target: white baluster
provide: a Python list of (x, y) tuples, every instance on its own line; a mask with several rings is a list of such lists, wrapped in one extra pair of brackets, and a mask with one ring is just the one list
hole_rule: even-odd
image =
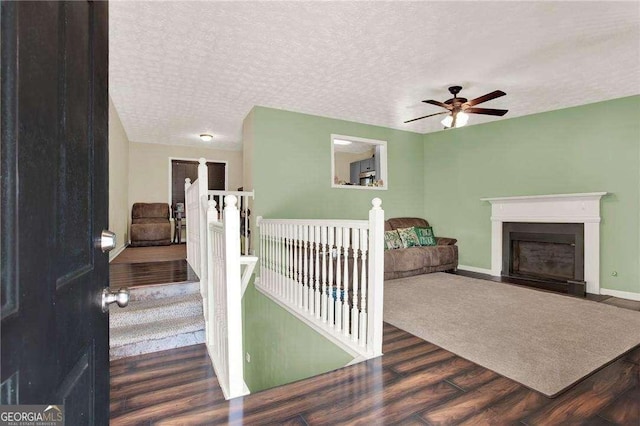
[(309, 259), (308, 250), (309, 231), (309, 227), (305, 225), (302, 226), (303, 232), (303, 279), (302, 283), (303, 287), (303, 307), (305, 311), (309, 311)]
[(248, 205), (249, 200), (248, 196), (244, 195), (242, 197), (242, 205), (244, 209), (244, 236), (243, 234), (244, 242), (244, 254), (249, 256), (249, 242), (250, 244), (249, 234), (250, 230), (249, 229), (249, 203)]
[(292, 244), (293, 244), (292, 237), (292, 233), (291, 229), (292, 225), (288, 224), (289, 225), (285, 225), (286, 229), (287, 237), (287, 273), (287, 293), (286, 300), (290, 305), (292, 300), (293, 295), (292, 284), (293, 255)]
[(284, 224), (281, 225), (282, 241), (282, 259), (283, 263), (282, 272), (282, 295), (284, 300), (287, 301), (288, 277), (288, 265), (287, 228), (288, 227)]
[(272, 235), (271, 239), (272, 241), (272, 248), (271, 252), (272, 262), (272, 268), (273, 266), (272, 273), (273, 278), (272, 280), (273, 292), (277, 295), (278, 287), (278, 269), (277, 246), (277, 227), (276, 223), (271, 225)]
[(267, 265), (267, 271), (268, 277), (267, 288), (271, 291), (273, 291), (273, 268), (272, 261), (273, 263), (272, 254), (272, 224), (268, 223), (266, 227), (267, 235), (267, 247), (266, 251)]
[(280, 297), (284, 297), (284, 276), (282, 256), (283, 247), (282, 246), (283, 240), (282, 233), (282, 229), (283, 225), (279, 224), (280, 225), (276, 225), (276, 228), (278, 235), (276, 243), (278, 250), (278, 294)]
[(303, 234), (301, 225), (296, 225), (296, 246), (297, 262), (296, 266), (297, 270), (297, 281), (296, 294), (297, 306), (302, 309), (303, 303), (303, 285), (302, 287), (303, 279), (303, 271), (302, 264), (303, 266), (302, 242)]
[(368, 269), (367, 267), (368, 245), (368, 230), (360, 230), (361, 237), (362, 257), (361, 282), (360, 320), (359, 343), (361, 347), (365, 347), (367, 342), (367, 289), (368, 285), (367, 276)]
[(359, 285), (358, 276), (359, 276), (358, 271), (360, 243), (360, 229), (352, 229), (353, 243), (353, 271), (352, 275), (353, 283), (352, 288), (353, 294), (351, 312), (351, 340), (355, 342), (358, 340), (358, 334), (359, 330), (358, 326), (359, 322), (358, 297), (358, 289)]
[(265, 272), (266, 268), (265, 249), (265, 224), (258, 221), (258, 225), (260, 236), (260, 267), (261, 284), (264, 286), (265, 284), (266, 276)]
[(320, 229), (319, 225), (314, 227), (315, 243), (315, 272), (314, 279), (315, 277), (314, 288), (314, 306), (316, 318), (320, 319), (321, 315), (320, 298), (319, 285), (320, 287), (320, 262), (319, 258), (320, 254)]
[(327, 307), (328, 303), (327, 286), (328, 275), (327, 258), (327, 227), (323, 226), (322, 225), (321, 229), (322, 271), (322, 280), (321, 303), (321, 315), (323, 323), (327, 323)]
[(342, 250), (343, 240), (342, 236), (343, 230), (341, 227), (336, 227), (336, 280), (336, 297), (334, 305), (336, 329), (338, 331), (342, 330), (342, 302), (343, 296), (341, 283), (342, 279)]
[(314, 255), (315, 233), (314, 226), (307, 226), (309, 237), (307, 255), (309, 259), (308, 264), (309, 267), (308, 272), (308, 302), (309, 312), (311, 316), (315, 316), (315, 308), (314, 303), (315, 299), (313, 291), (314, 283), (314, 274), (315, 270), (314, 265)]
[(351, 228), (343, 228), (343, 239), (344, 261), (343, 272), (344, 270), (344, 281), (343, 279), (344, 295), (342, 305), (343, 335), (348, 337), (350, 328), (349, 313), (350, 315), (348, 302), (349, 296), (349, 260), (348, 260), (350, 244), (350, 238)]
[(329, 226), (328, 229), (328, 258), (327, 260), (329, 264), (328, 283), (327, 291), (328, 293), (328, 303), (327, 305), (329, 326), (332, 328), (335, 326), (335, 320), (334, 322), (335, 314), (335, 296), (333, 291), (334, 287), (333, 282), (333, 255), (334, 251), (333, 247), (335, 227)]
[(276, 266), (277, 259), (275, 251), (276, 251), (276, 244), (275, 237), (276, 239), (275, 230), (275, 224), (270, 224), (270, 248), (271, 270), (271, 277), (272, 275), (271, 284), (271, 289), (275, 294), (277, 287), (276, 280), (277, 268), (277, 264)]

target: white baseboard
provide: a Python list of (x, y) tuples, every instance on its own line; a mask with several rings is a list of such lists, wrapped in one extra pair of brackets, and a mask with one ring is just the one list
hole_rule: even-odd
[(118, 256), (121, 252), (125, 250), (128, 245), (128, 243), (126, 243), (121, 246), (115, 249), (111, 252), (110, 253), (109, 259), (109, 263)]
[(493, 275), (492, 270), (490, 269), (481, 268), (472, 266), (462, 265), (458, 265), (457, 269), (462, 270), (490, 275)]
[(607, 295), (619, 298), (631, 300), (636, 301), (640, 301), (640, 293), (629, 292), (609, 289), (600, 288), (600, 295)]

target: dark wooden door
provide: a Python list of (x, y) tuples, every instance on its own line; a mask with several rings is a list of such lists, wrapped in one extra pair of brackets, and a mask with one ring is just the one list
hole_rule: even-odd
[(101, 291), (108, 283), (108, 258), (99, 248), (101, 231), (108, 225), (108, 7), (106, 2), (2, 2), (1, 6), (1, 156), (0, 171), (2, 179), (1, 234), (2, 339), (1, 356), (2, 403), (39, 404), (64, 404), (67, 425), (107, 424), (109, 398), (108, 317), (101, 309)]
[[(198, 178), (198, 167), (199, 163), (197, 161), (183, 160), (172, 160), (172, 174), (171, 178), (172, 186), (172, 208), (175, 208), (176, 203), (185, 203), (185, 194), (184, 189), (185, 179), (188, 178), (193, 182)], [(208, 190), (225, 190), (226, 184), (226, 163), (212, 162), (207, 162), (208, 176)]]

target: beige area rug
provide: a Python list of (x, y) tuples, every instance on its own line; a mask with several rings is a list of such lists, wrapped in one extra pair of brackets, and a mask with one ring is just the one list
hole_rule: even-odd
[(113, 264), (125, 264), (169, 261), (186, 259), (186, 244), (173, 244), (166, 246), (138, 247), (128, 247), (109, 263)]
[(604, 304), (495, 282), (442, 273), (432, 274), (386, 281), (384, 289), (384, 320), (389, 323), (548, 396), (554, 396), (601, 367), (640, 344), (640, 312), (619, 308)]

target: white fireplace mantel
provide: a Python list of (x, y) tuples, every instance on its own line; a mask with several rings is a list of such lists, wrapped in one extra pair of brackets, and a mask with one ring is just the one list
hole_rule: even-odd
[(600, 294), (599, 274), (600, 270), (600, 199), (608, 192), (593, 192), (592, 193), (558, 194), (490, 198), (484, 198), (480, 200), (490, 202), (492, 206), (492, 212), (491, 269), (492, 275), (500, 276), (502, 267), (502, 231), (504, 222), (574, 223), (584, 223), (584, 278), (588, 293)]

